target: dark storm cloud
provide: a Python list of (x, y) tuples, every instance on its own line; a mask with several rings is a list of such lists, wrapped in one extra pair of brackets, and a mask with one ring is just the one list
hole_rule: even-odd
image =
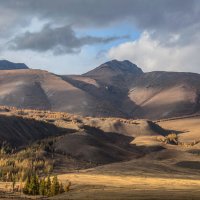
[[(45, 52), (43, 51), (53, 50), (54, 54), (73, 53), (78, 53), (83, 45), (88, 45), (102, 43), (106, 43), (119, 39), (123, 38), (121, 37), (104, 37), (106, 38), (87, 36), (81, 37), (77, 37), (75, 33), (71, 28), (72, 27), (68, 26), (53, 28), (48, 24), (43, 27), (43, 28), (40, 32), (36, 32), (32, 33), (28, 31), (21, 35), (16, 37), (10, 41), (9, 42), (9, 48), (12, 49), (21, 50), (28, 49), (36, 51)], [(128, 36), (124, 36), (122, 37), (126, 37)]]
[(104, 25), (125, 19), (129, 19), (136, 23), (143, 28), (169, 28), (178, 29), (197, 22), (199, 18), (200, 4), (198, 0), (129, 0), (83, 0), (42, 0), (38, 1), (32, 0), (0, 0), (1, 7), (19, 12), (20, 15), (35, 15), (41, 18), (47, 18), (53, 20), (57, 20), (70, 21), (71, 23), (88, 25), (92, 24), (97, 26)]
[[(167, 39), (170, 34), (180, 34), (180, 38), (175, 43), (180, 45), (189, 42), (194, 41), (200, 30), (200, 24), (199, 20), (200, 16), (200, 0), (120, 0), (42, 0), (38, 1), (34, 0), (0, 0), (0, 10), (6, 10), (8, 14), (5, 13), (0, 20), (7, 28), (3, 30), (12, 29), (21, 23), (27, 20), (27, 24), (33, 16), (41, 20), (47, 20), (53, 24), (71, 24), (75, 27), (87, 29), (89, 27), (105, 27), (124, 21), (129, 22), (132, 26), (136, 27), (141, 31), (146, 30), (152, 33), (152, 37), (156, 37), (165, 44)], [(37, 47), (37, 42), (35, 45), (35, 49), (42, 50), (49, 46), (50, 47), (55, 47), (55, 42), (49, 43), (44, 37), (44, 33), (49, 34), (49, 28), (45, 28), (40, 34), (38, 33), (32, 34), (27, 32), (26, 35), (31, 38), (27, 41), (22, 42), (25, 35), (23, 35), (15, 39), (16, 44), (16, 48), (34, 48), (34, 45), (30, 45), (34, 40), (38, 41), (38, 38), (43, 37), (45, 40), (43, 47)], [(74, 39), (76, 40), (72, 42), (74, 47), (71, 49), (64, 49), (65, 52), (76, 51), (81, 45), (82, 41)], [(85, 40), (91, 40), (90, 43), (95, 43), (92, 38), (84, 39)], [(52, 30), (53, 32), (62, 30), (56, 29), (58, 30)], [(55, 40), (55, 36), (49, 36), (51, 37)], [(62, 36), (60, 40), (65, 40)], [(67, 43), (71, 43), (69, 39)], [(194, 33), (195, 33), (195, 37), (193, 38)], [(66, 33), (70, 34), (70, 31)]]

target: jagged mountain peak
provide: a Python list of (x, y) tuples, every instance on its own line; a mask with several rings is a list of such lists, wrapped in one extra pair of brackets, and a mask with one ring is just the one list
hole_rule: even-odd
[(142, 71), (137, 65), (133, 63), (128, 60), (120, 61), (116, 60), (113, 60), (109, 61), (99, 66), (105, 66), (105, 65), (109, 67), (112, 67), (124, 70), (131, 70), (131, 71), (135, 70), (139, 71), (143, 72)]

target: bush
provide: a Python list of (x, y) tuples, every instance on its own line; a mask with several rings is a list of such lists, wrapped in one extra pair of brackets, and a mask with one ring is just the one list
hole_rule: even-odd
[(3, 141), (1, 145), (0, 152), (0, 154), (10, 154), (13, 150), (11, 146), (8, 142), (4, 141)]
[(178, 144), (178, 138), (177, 134), (173, 133), (170, 134), (169, 134), (165, 137), (166, 139), (166, 143), (173, 144)]
[(178, 145), (179, 141), (178, 143), (178, 138), (177, 134), (173, 133), (169, 134), (167, 136), (163, 137), (164, 136), (160, 137), (162, 136), (158, 137), (157, 136), (157, 140), (161, 142), (163, 142), (167, 144), (174, 144)]

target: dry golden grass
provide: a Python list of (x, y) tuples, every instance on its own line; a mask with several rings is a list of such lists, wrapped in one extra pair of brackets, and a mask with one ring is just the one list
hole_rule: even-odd
[(193, 144), (199, 141), (200, 139), (200, 131), (199, 133), (200, 127), (200, 116), (185, 118), (181, 119), (181, 118), (170, 120), (166, 120), (158, 122), (159, 125), (164, 128), (170, 130), (176, 131), (178, 134), (179, 142), (181, 142), (187, 144)]
[(109, 175), (97, 174), (93, 174), (76, 173), (72, 174), (59, 175), (59, 179), (63, 182), (69, 179), (72, 183), (72, 189), (69, 193), (53, 198), (54, 199), (198, 199), (200, 196), (200, 180), (194, 180), (171, 178), (146, 177), (132, 176)]
[(156, 178), (150, 177), (131, 176), (119, 175), (113, 175), (95, 174), (74, 173), (70, 174), (59, 175), (59, 179), (63, 182), (67, 181), (65, 180), (69, 180), (75, 185), (98, 185), (112, 187), (125, 187), (132, 188), (140, 190), (149, 189), (166, 189), (171, 190), (182, 189), (193, 189), (200, 190), (200, 180), (181, 179), (173, 178), (166, 178), (154, 177)]
[[(60, 175), (59, 178), (63, 183), (68, 182), (69, 179), (72, 183), (71, 190), (67, 193), (50, 198), (51, 199), (87, 199), (137, 199), (144, 199), (148, 200), (152, 199), (177, 199), (182, 200), (191, 199), (195, 200), (199, 199), (200, 195), (200, 180), (193, 180), (181, 178), (169, 178), (149, 177), (129, 176), (111, 175), (97, 174), (77, 173), (68, 174)], [(7, 184), (8, 191), (10, 186), (9, 183), (0, 183), (0, 190), (5, 189)], [(16, 194), (16, 198), (20, 196), (19, 194)]]

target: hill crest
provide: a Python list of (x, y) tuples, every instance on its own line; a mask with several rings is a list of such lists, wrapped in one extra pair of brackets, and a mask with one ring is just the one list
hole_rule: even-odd
[(87, 76), (95, 76), (106, 75), (106, 73), (115, 73), (117, 74), (112, 74), (113, 76), (116, 75), (123, 74), (127, 74), (127, 73), (136, 75), (137, 74), (141, 74), (143, 73), (142, 69), (138, 67), (138, 66), (127, 60), (121, 61), (116, 60), (112, 60), (105, 63), (104, 63), (90, 71), (82, 75)]

